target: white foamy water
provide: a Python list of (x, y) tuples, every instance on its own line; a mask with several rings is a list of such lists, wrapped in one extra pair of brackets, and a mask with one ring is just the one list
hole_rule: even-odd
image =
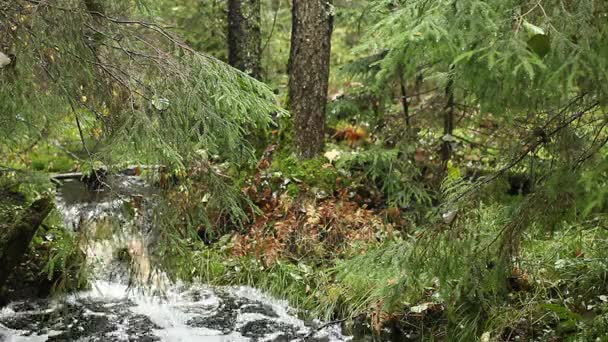
[[(203, 285), (176, 285), (167, 290), (163, 299), (117, 283), (96, 281), (90, 291), (74, 294), (60, 301), (43, 301), (32, 303), (19, 302), (11, 304), (0, 312), (0, 337), (0, 341), (214, 341), (299, 341), (311, 330), (300, 320), (292, 315), (293, 311), (283, 302), (275, 300), (254, 289), (245, 287), (223, 288), (214, 289)], [(328, 328), (317, 334), (331, 341), (346, 341), (336, 328)]]
[[(125, 231), (113, 232), (111, 240), (93, 241), (82, 247), (96, 270), (90, 291), (75, 293), (61, 299), (51, 300), (34, 300), (11, 303), (0, 311), (0, 342), (75, 341), (98, 341), (102, 342), (123, 341), (213, 342), (218, 341), (301, 341), (313, 329), (296, 317), (294, 310), (283, 301), (277, 300), (255, 289), (246, 287), (229, 287), (215, 288), (200, 284), (177, 284), (169, 282), (162, 273), (155, 273), (150, 270), (145, 232), (133, 230), (133, 224), (125, 222)], [(97, 225), (83, 224), (105, 216), (119, 215), (124, 201), (129, 199), (124, 194), (118, 197), (108, 196), (98, 198), (87, 196), (68, 198), (69, 194), (64, 191), (58, 201), (58, 206), (64, 214), (66, 225), (75, 229)], [(150, 287), (128, 287), (129, 277), (115, 258), (116, 248), (124, 248), (138, 266), (134, 276), (154, 285)], [(316, 333), (311, 341), (345, 341), (349, 339), (342, 335), (338, 326), (330, 326)], [(131, 182), (122, 181), (123, 185)]]

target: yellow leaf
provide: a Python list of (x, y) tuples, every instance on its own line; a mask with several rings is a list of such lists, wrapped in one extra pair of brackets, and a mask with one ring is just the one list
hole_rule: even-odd
[(93, 128), (91, 130), (92, 135), (96, 138), (99, 138), (101, 136), (102, 132), (101, 128), (97, 127)]

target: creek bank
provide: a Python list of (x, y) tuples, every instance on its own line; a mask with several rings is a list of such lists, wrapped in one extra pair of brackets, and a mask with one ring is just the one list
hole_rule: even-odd
[(36, 200), (28, 206), (25, 196), (17, 192), (5, 190), (0, 195), (3, 200), (0, 206), (0, 215), (2, 219), (0, 225), (0, 306), (6, 304), (9, 300), (26, 295), (34, 294), (38, 296), (48, 295), (50, 291), (50, 284), (42, 279), (28, 279), (27, 267), (22, 263), (27, 260), (29, 247), (38, 229), (54, 207), (52, 198), (48, 196), (43, 197)]
[[(135, 177), (118, 177), (111, 180), (111, 191), (94, 191), (79, 181), (67, 181), (57, 191), (57, 208), (63, 215), (61, 224), (71, 236), (85, 236), (72, 242), (86, 253), (88, 263), (95, 271), (89, 279), (89, 290), (49, 299), (26, 298), (9, 303), (0, 313), (0, 340), (47, 341), (69, 341), (77, 339), (96, 341), (221, 341), (227, 339), (235, 341), (288, 341), (301, 340), (323, 322), (305, 322), (295, 316), (295, 311), (282, 302), (269, 297), (254, 289), (246, 287), (209, 287), (196, 282), (187, 284), (172, 282), (154, 269), (148, 259), (147, 246), (154, 243), (152, 235), (158, 233), (146, 214), (153, 194), (143, 182)], [(316, 333), (309, 341), (348, 341), (337, 326), (329, 326)], [(134, 197), (139, 207), (133, 207)]]

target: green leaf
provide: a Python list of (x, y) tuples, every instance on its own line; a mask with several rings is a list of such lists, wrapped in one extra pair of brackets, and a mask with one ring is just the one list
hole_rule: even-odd
[(541, 28), (526, 21), (523, 24), (524, 28), (525, 28), (529, 35), (533, 36), (538, 35), (545, 35), (545, 31)]
[(168, 99), (161, 97), (157, 97), (155, 96), (151, 101), (153, 107), (160, 111), (164, 111), (164, 110), (168, 109), (170, 103)]

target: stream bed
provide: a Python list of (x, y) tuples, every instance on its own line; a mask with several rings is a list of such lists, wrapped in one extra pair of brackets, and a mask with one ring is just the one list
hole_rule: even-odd
[[(211, 288), (203, 286), (175, 286), (166, 292), (164, 298), (149, 295), (135, 289), (129, 290), (126, 285), (96, 280), (91, 291), (71, 295), (61, 300), (43, 300), (12, 303), (0, 311), (0, 341), (142, 341), (292, 341), (301, 340), (310, 332), (310, 328), (290, 313), (291, 309), (283, 303), (272, 299), (254, 289), (245, 287), (231, 288)], [(309, 341), (345, 341), (337, 327), (329, 327), (315, 334)]]
[[(118, 234), (110, 241), (89, 244), (84, 248), (88, 258), (95, 261), (95, 275), (91, 282), (90, 290), (71, 294), (58, 299), (41, 299), (13, 302), (0, 310), (0, 342), (33, 341), (194, 341), (347, 341), (351, 338), (342, 335), (339, 325), (331, 325), (316, 331), (324, 322), (305, 322), (297, 317), (295, 311), (284, 302), (270, 297), (258, 290), (247, 287), (212, 287), (201, 284), (189, 284), (171, 283), (155, 274), (162, 282), (161, 290), (147, 287), (129, 286), (130, 282), (123, 265), (114, 258), (116, 248), (126, 248), (146, 264), (145, 252), (146, 238), (154, 230), (142, 223), (138, 233)], [(122, 204), (135, 196), (148, 198), (152, 195), (144, 182), (136, 177), (121, 176), (113, 180), (111, 192), (90, 192), (80, 181), (67, 181), (58, 189), (57, 207), (63, 214), (66, 227), (76, 230), (85, 222), (119, 214)]]

